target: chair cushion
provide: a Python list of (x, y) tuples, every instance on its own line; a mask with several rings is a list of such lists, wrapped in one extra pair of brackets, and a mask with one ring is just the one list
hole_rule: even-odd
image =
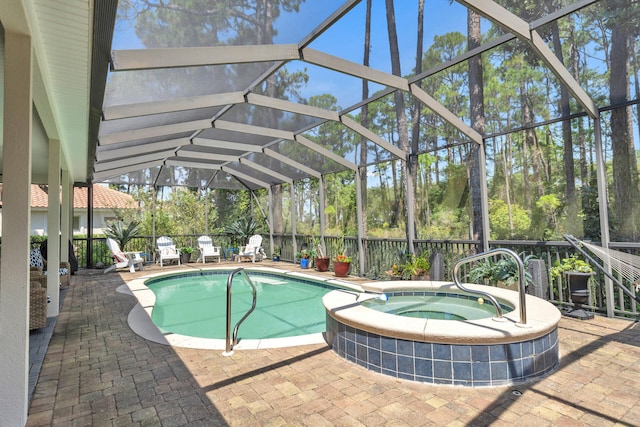
[(171, 245), (161, 248), (160, 253), (163, 257), (164, 256), (176, 255), (177, 253), (175, 245)]
[(39, 248), (35, 248), (37, 249), (32, 249), (30, 252), (30, 265), (34, 267), (44, 268), (44, 262)]

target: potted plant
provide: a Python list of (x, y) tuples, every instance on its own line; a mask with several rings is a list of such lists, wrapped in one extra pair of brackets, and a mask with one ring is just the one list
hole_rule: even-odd
[(500, 273), (497, 263), (488, 258), (486, 258), (476, 262), (473, 267), (469, 272), (467, 276), (467, 280), (472, 283), (488, 285), (497, 285), (498, 277)]
[(309, 268), (309, 264), (311, 256), (311, 255), (307, 250), (303, 249), (298, 255), (300, 260), (300, 268), (305, 269)]
[(191, 255), (195, 250), (194, 248), (190, 247), (181, 247), (180, 250), (181, 263), (186, 264), (190, 262)]
[(322, 272), (326, 272), (329, 268), (330, 258), (324, 255), (324, 252), (321, 245), (317, 243), (316, 248), (317, 246), (317, 255), (314, 262), (315, 262), (316, 267), (317, 271)]
[[(478, 261), (470, 271), (467, 277), (473, 283), (477, 283), (499, 287), (510, 288), (519, 281), (518, 265), (513, 257), (503, 258), (497, 261), (488, 258)], [(533, 282), (533, 278), (527, 267), (529, 260), (533, 258), (533, 255), (524, 256), (524, 253), (519, 254), (524, 266), (524, 274), (525, 286)]]
[(280, 251), (279, 247), (275, 247), (272, 256), (272, 260), (275, 262), (279, 262), (280, 260)]
[(348, 273), (352, 259), (352, 258), (344, 254), (340, 254), (335, 256), (333, 260), (334, 274), (337, 277), (347, 277)]
[(405, 264), (400, 267), (402, 280), (429, 280), (430, 265), (428, 257), (424, 252), (422, 255), (418, 255), (408, 254)]
[(569, 287), (569, 291), (571, 295), (571, 299), (574, 303), (583, 304), (587, 302), (589, 294), (589, 290), (588, 286), (589, 280), (594, 274), (593, 269), (587, 262), (578, 258), (574, 255), (555, 262), (554, 266), (550, 270), (551, 278), (557, 278), (562, 275), (566, 277)]
[[(509, 288), (518, 282), (519, 278), (518, 266), (514, 258), (508, 257), (510, 258), (502, 258), (497, 264), (496, 278), (499, 284), (503, 284), (505, 287)], [(533, 283), (533, 278), (528, 269), (529, 260), (535, 257), (532, 254), (525, 256), (523, 252), (519, 255), (523, 263), (524, 269), (524, 275), (525, 287)]]

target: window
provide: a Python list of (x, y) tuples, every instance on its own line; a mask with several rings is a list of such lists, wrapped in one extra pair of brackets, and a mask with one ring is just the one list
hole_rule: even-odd
[(73, 230), (76, 231), (80, 231), (80, 216), (74, 216), (73, 221)]

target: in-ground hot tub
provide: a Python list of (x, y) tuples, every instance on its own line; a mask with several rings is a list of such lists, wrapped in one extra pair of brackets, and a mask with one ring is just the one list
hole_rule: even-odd
[[(504, 317), (499, 321), (490, 313), (475, 319), (466, 318), (467, 314), (461, 314), (462, 320), (450, 320), (420, 315), (401, 315), (408, 313), (440, 312), (420, 303), (417, 311), (411, 302), (406, 309), (396, 307), (385, 313), (385, 302), (367, 299), (353, 292), (339, 290), (328, 293), (323, 299), (327, 315), (326, 339), (337, 354), (370, 370), (400, 378), (429, 383), (469, 386), (490, 386), (516, 384), (544, 376), (558, 368), (559, 358), (557, 327), (561, 317), (560, 311), (548, 302), (530, 295), (526, 295), (527, 324), (519, 324), (519, 298), (517, 292), (505, 289), (466, 284), (469, 289), (489, 292), (503, 305)], [(473, 304), (493, 308), (490, 303), (478, 300), (478, 296), (465, 293), (449, 282), (396, 282), (372, 282), (362, 286), (370, 292), (384, 293), (392, 303), (409, 296), (419, 299), (459, 298), (472, 309)], [(376, 305), (375, 309), (365, 305)], [(459, 313), (449, 318), (456, 318)]]

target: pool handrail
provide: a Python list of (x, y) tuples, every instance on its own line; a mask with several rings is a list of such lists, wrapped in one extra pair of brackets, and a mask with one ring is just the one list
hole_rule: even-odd
[(509, 249), (503, 248), (499, 248), (467, 257), (460, 260), (454, 265), (453, 274), (455, 285), (462, 290), (469, 293), (481, 295), (487, 297), (495, 307), (497, 312), (497, 318), (500, 319), (503, 317), (502, 308), (496, 299), (489, 293), (477, 290), (471, 290), (463, 286), (458, 276), (460, 267), (464, 264), (493, 256), (497, 254), (501, 254), (511, 256), (516, 262), (518, 267), (519, 289), (519, 301), (520, 325), (526, 325), (526, 295), (524, 269), (524, 265), (517, 253)]
[[(257, 291), (255, 286), (243, 267), (233, 270), (229, 275), (227, 281), (226, 330), (226, 342), (224, 356), (229, 356), (233, 354), (233, 348), (237, 341), (237, 336), (239, 327), (244, 320), (253, 312), (256, 306), (257, 296)], [(245, 279), (252, 289), (252, 306), (236, 324), (233, 329), (233, 334), (231, 331), (231, 310), (232, 294), (231, 289), (234, 276), (241, 272)]]

